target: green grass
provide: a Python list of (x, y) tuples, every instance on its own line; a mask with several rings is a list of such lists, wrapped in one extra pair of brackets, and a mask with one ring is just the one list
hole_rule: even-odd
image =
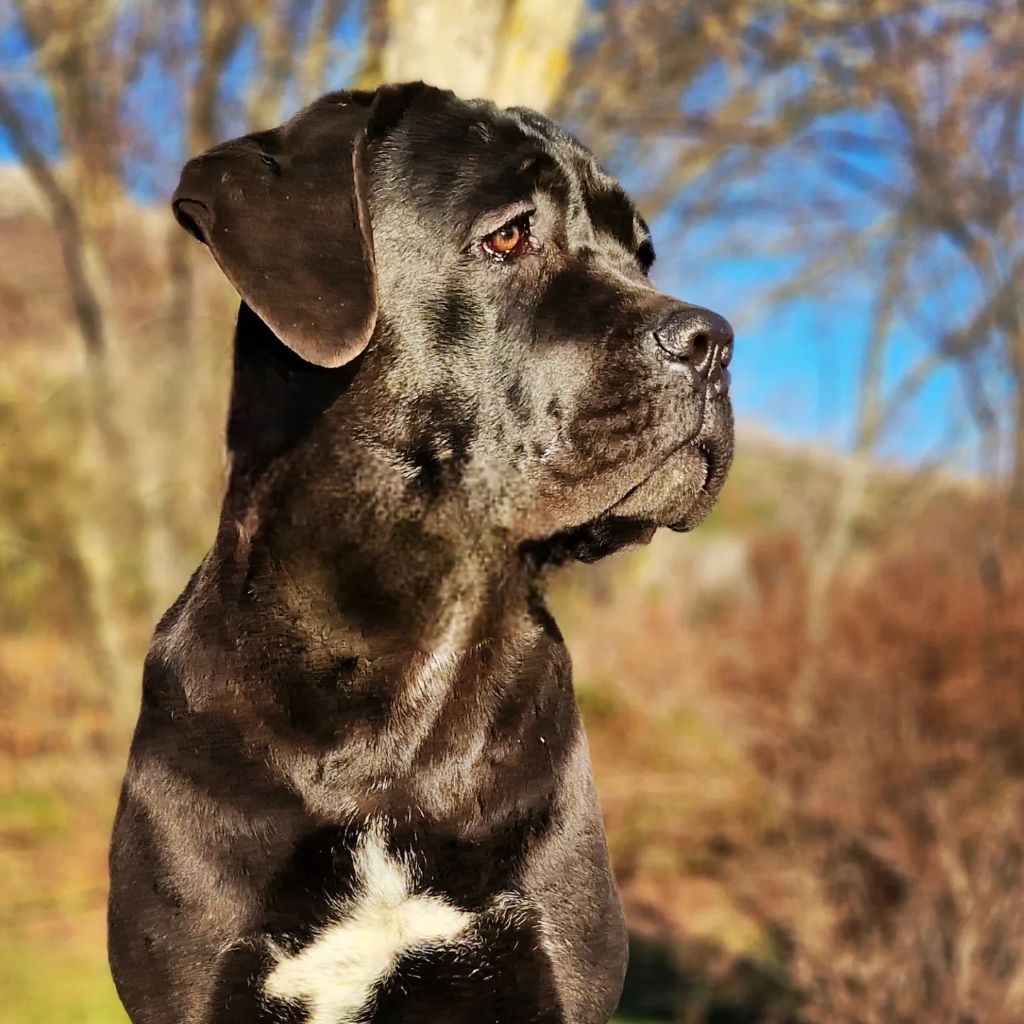
[(28, 790), (0, 794), (0, 820), (5, 834), (21, 833), (32, 837), (33, 841), (61, 832), (67, 825), (66, 807), (55, 793)]
[(53, 940), (47, 943), (22, 940), (14, 936), (0, 935), (0, 1024), (127, 1024), (127, 1019), (121, 1007), (109, 975), (102, 942), (91, 947), (87, 944)]

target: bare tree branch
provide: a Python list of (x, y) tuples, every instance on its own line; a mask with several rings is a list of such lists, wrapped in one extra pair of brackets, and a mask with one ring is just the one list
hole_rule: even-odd
[(75, 206), (53, 172), (46, 157), (33, 141), (31, 132), (5, 90), (0, 85), (0, 120), (16, 153), (47, 202), (59, 240), (77, 325), (90, 360), (101, 360), (107, 349), (103, 313), (90, 280), (84, 255), (83, 235)]

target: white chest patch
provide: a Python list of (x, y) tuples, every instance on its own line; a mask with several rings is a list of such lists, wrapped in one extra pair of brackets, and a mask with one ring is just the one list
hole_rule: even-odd
[(347, 1024), (354, 1021), (370, 997), (377, 982), (389, 974), (402, 954), (416, 948), (454, 942), (467, 930), (474, 917), (435, 895), (412, 893), (413, 875), (410, 866), (390, 855), (378, 826), (372, 826), (359, 841), (353, 860), (356, 877), (352, 900), (339, 908), (339, 920), (322, 931), (313, 942), (294, 955), (275, 952), (276, 963), (265, 980), (264, 989), (269, 996), (290, 1001), (302, 1000), (309, 1010), (308, 1024)]

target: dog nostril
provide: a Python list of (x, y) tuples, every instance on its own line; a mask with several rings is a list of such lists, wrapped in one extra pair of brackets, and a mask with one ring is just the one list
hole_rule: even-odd
[(698, 332), (692, 338), (690, 344), (690, 356), (695, 364), (699, 367), (703, 366), (707, 358), (710, 346), (710, 340), (706, 332)]
[(731, 362), (732, 354), (732, 345), (728, 343), (722, 347), (720, 357), (721, 365), (723, 369), (727, 368)]

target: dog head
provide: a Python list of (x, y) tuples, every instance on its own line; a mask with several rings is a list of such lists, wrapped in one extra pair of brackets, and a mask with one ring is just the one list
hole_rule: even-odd
[(178, 220), (206, 244), (251, 311), (322, 380), (325, 375), (346, 382), (317, 413), (336, 430), (386, 452), (426, 511), (460, 500), (480, 524), (563, 554), (589, 559), (650, 535), (658, 526), (689, 530), (710, 511), (723, 482), (732, 454), (732, 415), (727, 394), (733, 330), (719, 315), (659, 293), (647, 276), (655, 256), (649, 230), (622, 188), (580, 143), (536, 112), (460, 100), (451, 93), (417, 84), (327, 95), (280, 127), (224, 144), (187, 164), (173, 202)]

